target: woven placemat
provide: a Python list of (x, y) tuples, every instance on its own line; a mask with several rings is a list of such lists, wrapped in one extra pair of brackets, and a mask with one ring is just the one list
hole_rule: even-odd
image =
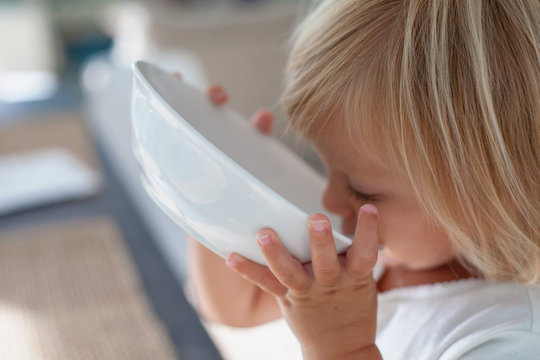
[(110, 220), (102, 218), (96, 218), (35, 227), (0, 234), (0, 359), (5, 360), (20, 360), (61, 359), (78, 360), (95, 359), (126, 360), (145, 359), (156, 360), (177, 358), (170, 340), (163, 326), (153, 313), (139, 281), (134, 267), (119, 231)]
[(67, 111), (65, 112), (56, 112), (22, 119), (12, 124), (4, 125), (0, 127), (0, 154), (21, 153), (34, 151), (53, 147), (58, 148), (63, 148), (70, 151), (78, 157), (86, 164), (96, 170), (100, 168), (96, 154), (84, 122), (83, 115), (75, 111)]

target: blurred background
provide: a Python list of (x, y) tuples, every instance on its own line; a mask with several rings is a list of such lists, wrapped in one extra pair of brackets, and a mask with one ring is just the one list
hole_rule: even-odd
[(247, 117), (262, 106), (274, 111), (277, 118), (275, 135), (320, 169), (320, 165), (310, 148), (284, 133), (285, 121), (277, 102), (280, 93), (291, 31), (311, 3), (306, 0), (1, 0), (0, 9), (0, 359), (206, 359), (221, 358), (184, 296), (186, 276), (184, 233), (159, 210), (142, 190), (138, 168), (131, 152), (130, 129), (131, 63), (143, 58), (171, 71), (180, 71), (186, 81), (203, 88), (212, 83), (222, 84), (229, 91), (232, 106)]

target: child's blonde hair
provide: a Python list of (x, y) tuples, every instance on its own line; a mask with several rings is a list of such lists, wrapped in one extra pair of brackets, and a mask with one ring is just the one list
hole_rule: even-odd
[(299, 27), (295, 35), (286, 75), (286, 87), (281, 100), (293, 128), (302, 135), (311, 138), (321, 135), (325, 126), (345, 126), (353, 142), (365, 151), (376, 147), (385, 157), (380, 160), (400, 171), (410, 182), (426, 214), (444, 229), (452, 241), (462, 262), (489, 279), (514, 281), (529, 284), (540, 280), (540, 2), (521, 0), (482, 1), (458, 0), (330, 0), (321, 2)]

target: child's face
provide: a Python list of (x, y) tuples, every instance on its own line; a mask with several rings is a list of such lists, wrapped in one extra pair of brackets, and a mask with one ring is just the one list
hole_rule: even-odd
[(342, 231), (346, 236), (354, 233), (359, 208), (366, 203), (371, 203), (377, 207), (380, 215), (379, 226), (380, 241), (384, 248), (379, 258), (386, 266), (401, 266), (416, 270), (432, 268), (442, 265), (453, 259), (454, 255), (450, 241), (440, 228), (429, 222), (423, 214), (407, 181), (394, 172), (385, 168), (370, 158), (369, 154), (358, 150), (349, 144), (347, 134), (336, 127), (329, 127), (320, 138), (313, 142), (327, 167), (329, 180), (323, 199), (324, 206), (330, 211), (341, 216), (343, 220)]

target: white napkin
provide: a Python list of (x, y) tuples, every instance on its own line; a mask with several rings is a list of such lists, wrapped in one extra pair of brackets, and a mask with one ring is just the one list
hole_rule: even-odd
[(0, 157), (0, 215), (24, 209), (63, 201), (71, 199), (88, 197), (98, 192), (101, 185), (101, 179), (98, 173), (87, 166), (68, 150), (59, 148), (50, 148), (30, 153), (8, 155)]

